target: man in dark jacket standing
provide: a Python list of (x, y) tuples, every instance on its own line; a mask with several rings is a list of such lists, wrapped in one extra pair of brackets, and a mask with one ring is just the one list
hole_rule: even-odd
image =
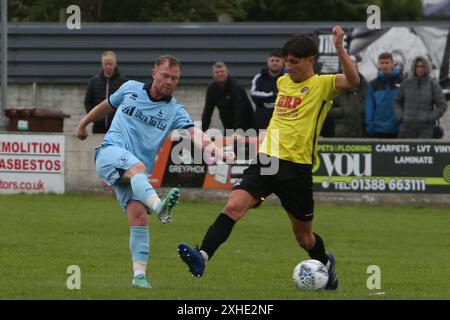
[(380, 54), (378, 59), (379, 65), (378, 77), (369, 83), (368, 90), (365, 102), (365, 122), (367, 135), (372, 138), (396, 138), (399, 130), (399, 122), (396, 118), (393, 108), (393, 100), (402, 80), (402, 76), (399, 69), (394, 67), (392, 54), (385, 52)]
[[(364, 117), (365, 99), (367, 92), (368, 83), (362, 74), (358, 72), (360, 82), (358, 86), (343, 93), (334, 98), (333, 105), (329, 112), (325, 123), (329, 118), (332, 122), (333, 126), (333, 133), (332, 137), (353, 138), (361, 138), (366, 136), (365, 130)], [(355, 56), (350, 56), (350, 58), (354, 63), (357, 70), (359, 70)]]
[(239, 129), (247, 130), (253, 127), (253, 119), (254, 115), (253, 107), (243, 86), (239, 84), (237, 80), (229, 76), (227, 67), (224, 63), (219, 61), (214, 64), (212, 70), (214, 81), (208, 87), (206, 95), (205, 104), (202, 116), (202, 131), (206, 131), (209, 127), (214, 109), (217, 106), (219, 110), (219, 115), (225, 130), (230, 129), (234, 130)]
[(278, 93), (277, 88), (277, 79), (284, 74), (283, 64), (284, 65), (282, 54), (278, 52), (271, 52), (267, 60), (267, 67), (263, 68), (260, 73), (256, 74), (252, 81), (252, 85), (250, 95), (256, 107), (255, 116), (255, 130), (261, 130), (267, 128), (273, 113), (275, 101)]
[[(117, 59), (115, 53), (111, 51), (105, 51), (102, 55), (102, 68), (100, 72), (92, 77), (89, 81), (85, 96), (84, 102), (86, 113), (87, 113), (106, 98), (113, 94), (126, 80), (125, 78), (121, 76), (117, 67)], [(106, 133), (111, 125), (114, 115), (112, 114), (101, 120), (93, 123), (93, 133)]]
[(418, 56), (413, 59), (411, 66), (410, 76), (403, 81), (395, 97), (394, 104), (395, 111), (397, 118), (400, 122), (399, 138), (433, 138), (433, 128), (438, 120), (445, 113), (447, 106), (443, 92), (437, 81), (430, 76), (431, 70), (430, 63), (426, 57), (422, 56)]

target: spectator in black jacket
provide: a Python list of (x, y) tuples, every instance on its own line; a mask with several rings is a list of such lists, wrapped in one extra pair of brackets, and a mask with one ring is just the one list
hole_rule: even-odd
[(214, 109), (217, 106), (219, 110), (219, 115), (225, 130), (230, 129), (234, 130), (239, 129), (247, 130), (253, 127), (253, 107), (243, 86), (239, 84), (237, 80), (229, 76), (227, 67), (224, 63), (219, 61), (213, 65), (212, 72), (214, 81), (208, 86), (202, 118), (202, 131), (206, 131), (209, 127)]
[[(117, 67), (117, 59), (115, 53), (111, 51), (106, 51), (102, 54), (101, 67), (101, 71), (89, 80), (84, 100), (85, 109), (87, 113), (97, 105), (115, 92), (123, 83), (127, 81), (124, 77), (121, 76)], [(106, 133), (110, 127), (114, 114), (106, 115), (106, 118), (102, 120), (94, 122), (93, 127), (93, 133)]]
[[(322, 128), (322, 136), (327, 137), (356, 138), (361, 138), (366, 136), (365, 129), (365, 120), (364, 113), (366, 92), (367, 94), (368, 83), (362, 74), (358, 72), (360, 83), (358, 86), (349, 90), (334, 98), (332, 107), (329, 112)], [(355, 67), (358, 68), (355, 56), (350, 56), (350, 59), (355, 63)]]
[(252, 85), (250, 95), (256, 107), (255, 116), (255, 128), (259, 130), (267, 128), (273, 113), (275, 101), (277, 96), (277, 79), (285, 73), (283, 69), (284, 63), (281, 52), (271, 52), (266, 62), (267, 67), (263, 68), (260, 73), (256, 74), (252, 81)]

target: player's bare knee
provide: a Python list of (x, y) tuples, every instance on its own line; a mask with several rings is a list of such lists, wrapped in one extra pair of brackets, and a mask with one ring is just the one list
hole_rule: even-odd
[(145, 205), (138, 201), (130, 201), (127, 206), (126, 210), (129, 222), (131, 226), (147, 226), (148, 222), (148, 220), (147, 209)]
[(123, 181), (129, 182), (134, 175), (141, 174), (146, 174), (147, 172), (147, 170), (145, 164), (141, 162), (139, 162), (134, 165), (125, 172), (122, 178), (122, 182)]
[(240, 219), (245, 213), (245, 208), (241, 205), (234, 201), (229, 201), (226, 205), (222, 212), (226, 213), (229, 216), (234, 220), (236, 221)]
[(133, 175), (135, 174), (146, 173), (147, 171), (145, 164), (141, 162), (139, 162), (132, 166), (129, 170)]
[(147, 226), (148, 222), (147, 220), (147, 216), (145, 215), (137, 217), (134, 220), (133, 226)]
[(134, 226), (147, 226), (148, 222), (148, 217), (146, 212), (140, 212), (140, 213), (133, 216), (130, 222)]

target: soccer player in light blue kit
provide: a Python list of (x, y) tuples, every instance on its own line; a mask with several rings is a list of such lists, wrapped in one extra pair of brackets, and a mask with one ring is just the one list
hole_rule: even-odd
[(93, 121), (104, 118), (106, 114), (117, 110), (111, 127), (106, 134), (101, 147), (96, 149), (95, 158), (97, 172), (101, 179), (113, 188), (121, 206), (126, 212), (130, 226), (130, 247), (133, 263), (134, 277), (132, 283), (132, 287), (151, 288), (145, 274), (150, 250), (148, 220), (148, 213), (155, 212), (163, 224), (171, 221), (171, 210), (177, 205), (180, 194), (179, 188), (173, 188), (164, 199), (160, 199), (147, 178), (151, 175), (156, 155), (171, 131), (175, 129), (185, 129), (190, 136), (196, 146), (210, 150), (210, 156), (214, 155), (217, 159), (234, 158), (234, 154), (224, 152), (214, 144), (208, 136), (195, 127), (187, 111), (172, 95), (176, 88), (180, 77), (181, 67), (180, 61), (172, 56), (165, 55), (156, 59), (152, 73), (153, 81), (148, 84), (130, 80), (123, 84), (115, 93), (91, 110), (79, 123), (76, 133), (79, 139), (84, 140), (88, 136), (86, 126)]

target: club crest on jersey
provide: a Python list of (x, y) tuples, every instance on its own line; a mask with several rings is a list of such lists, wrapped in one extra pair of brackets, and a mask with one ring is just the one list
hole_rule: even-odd
[(161, 109), (159, 109), (159, 111), (157, 113), (157, 117), (160, 118), (165, 118), (166, 114), (166, 112)]
[(126, 157), (122, 156), (123, 157), (120, 157), (119, 161), (120, 165), (123, 165), (127, 163), (128, 159)]
[(303, 87), (300, 92), (302, 94), (306, 94), (309, 90), (309, 88), (307, 87)]

